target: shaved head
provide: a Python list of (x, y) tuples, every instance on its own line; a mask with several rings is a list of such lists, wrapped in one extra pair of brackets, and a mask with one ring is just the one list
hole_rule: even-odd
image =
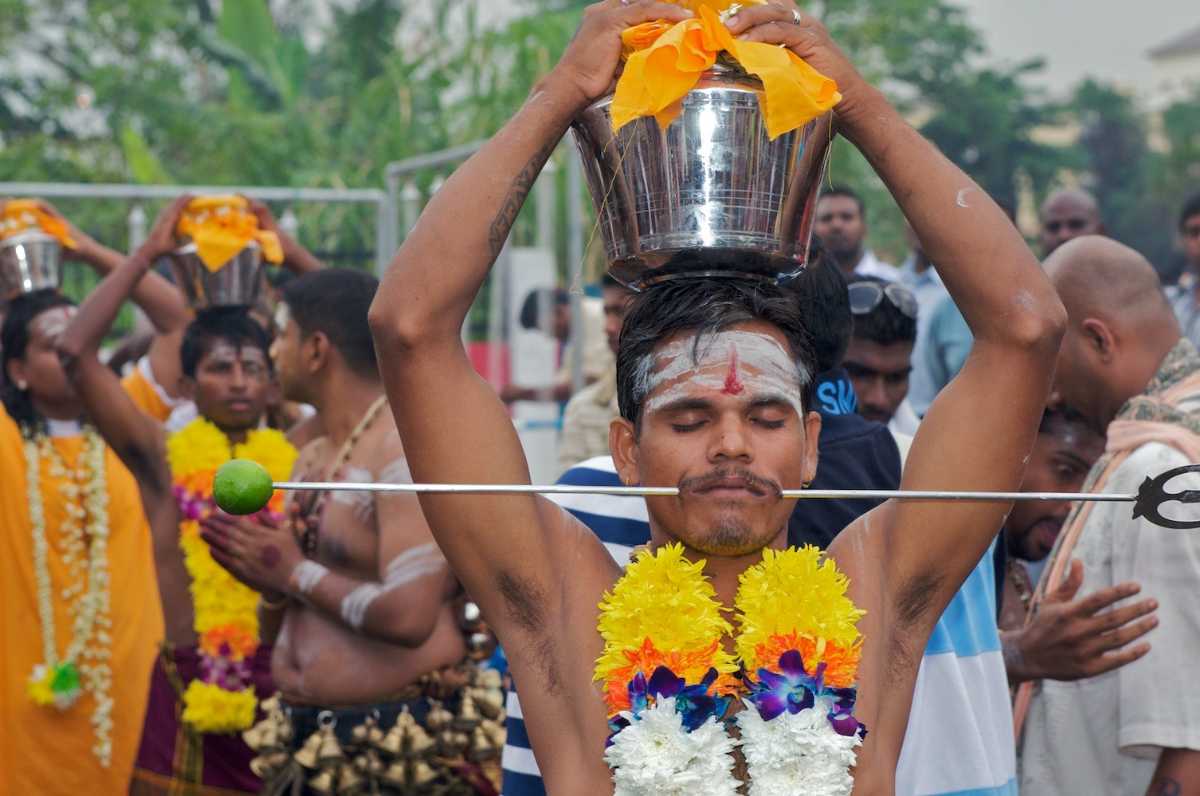
[(1180, 328), (1164, 295), (1155, 269), (1140, 253), (1109, 238), (1088, 235), (1063, 244), (1045, 261), (1045, 268), (1068, 313), (1068, 330), (1060, 352), (1056, 389), (1063, 401), (1086, 417), (1097, 429), (1104, 429), (1126, 400), (1143, 391), (1164, 357), (1180, 338)]
[(1041, 229), (1040, 238), (1044, 254), (1049, 255), (1066, 242), (1082, 236), (1103, 234), (1104, 230), (1098, 203), (1093, 195), (1080, 189), (1064, 189), (1052, 193), (1043, 203), (1040, 213)]
[(1146, 258), (1136, 251), (1116, 241), (1101, 236), (1088, 236), (1075, 239), (1058, 248), (1044, 263), (1045, 270), (1058, 291), (1071, 320), (1084, 317), (1102, 317), (1117, 324), (1139, 326), (1144, 323), (1155, 324), (1173, 317), (1156, 271)]

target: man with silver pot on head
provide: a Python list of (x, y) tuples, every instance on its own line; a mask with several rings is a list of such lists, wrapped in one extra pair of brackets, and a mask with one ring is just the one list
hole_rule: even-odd
[[(262, 271), (257, 257), (240, 258), (234, 239), (261, 235), (242, 204), (221, 215), (218, 228), (238, 262), (212, 269), (202, 264), (179, 263), (177, 278), (198, 308), (183, 332), (163, 340), (175, 359), (168, 368), (156, 369), (153, 378), (194, 403), (198, 417), (168, 434), (161, 403), (148, 411), (116, 387), (116, 375), (99, 361), (98, 350), (125, 300), (138, 284), (151, 277), (153, 263), (177, 250), (179, 229), (190, 216), (189, 237), (204, 238), (203, 217), (197, 222), (195, 207), (225, 207), (182, 196), (163, 209), (144, 243), (90, 293), (57, 342), (57, 354), (99, 432), (137, 479), (141, 502), (150, 525), (165, 631), (149, 685), (149, 702), (131, 792), (148, 794), (173, 792), (182, 787), (192, 792), (257, 792), (261, 784), (249, 767), (252, 754), (237, 733), (253, 724), (257, 700), (271, 695), (270, 646), (258, 644), (257, 595), (224, 575), (199, 538), (198, 520), (211, 509), (211, 472), (235, 450), (286, 476), (297, 453), (280, 432), (260, 428), (273, 387), (268, 334), (247, 312), (261, 287)], [(241, 273), (220, 273), (224, 267), (247, 269)]]
[[(9, 303), (0, 338), (5, 376), (0, 421), (0, 650), (0, 724), (5, 730), (0, 749), (0, 792), (42, 794), (119, 793), (127, 790), (141, 732), (151, 668), (163, 628), (148, 531), (134, 476), (96, 431), (96, 420), (60, 365), (55, 349), (77, 310), (59, 291), (62, 258), (83, 262), (101, 274), (112, 273), (124, 258), (69, 224), (53, 207), (33, 199), (0, 203), (0, 289)], [(160, 277), (151, 273), (138, 282), (131, 295), (162, 334), (186, 324), (187, 310), (177, 290)]]
[[(668, 171), (696, 183), (658, 182), (665, 170), (719, 153), (730, 156), (718, 93), (744, 91), (748, 81), (725, 70), (693, 75), (714, 65), (713, 46), (762, 78), (763, 91), (833, 79), (832, 119), (817, 119), (794, 139), (775, 128), (770, 138), (795, 147), (810, 186), (819, 183), (822, 157), (808, 148), (831, 122), (866, 155), (909, 218), (975, 333), (974, 350), (961, 375), (932, 406), (912, 446), (903, 488), (1016, 490), (1045, 402), (1064, 321), (1063, 308), (1020, 235), (986, 194), (921, 136), (864, 80), (817, 22), (783, 1), (748, 5), (723, 19), (712, 5), (610, 0), (591, 6), (568, 50), (509, 123), (450, 179), (432, 200), (387, 273), (370, 316), (392, 407), (417, 482), (527, 484), (528, 468), (504, 406), (475, 374), (461, 343), (461, 325), (544, 163), (574, 119), (592, 135), (633, 106), (644, 116), (588, 166), (612, 178), (597, 199), (631, 209), (608, 229), (610, 248), (646, 242), (638, 296), (622, 328), (617, 368), (621, 415), (610, 429), (610, 447), (624, 484), (678, 487), (678, 496), (647, 497), (653, 543), (623, 573), (588, 529), (546, 500), (532, 495), (421, 495), (428, 523), (455, 572), (478, 601), (509, 656), (537, 761), (551, 793), (737, 793), (749, 781), (751, 793), (891, 793), (922, 650), (942, 610), (990, 545), (1008, 507), (993, 503), (886, 503), (846, 528), (821, 560), (811, 551), (784, 550), (791, 504), (780, 495), (813, 479), (820, 421), (805, 392), (813, 367), (801, 316), (777, 278), (779, 258), (712, 250), (726, 183), (756, 177), (719, 159), (696, 172)], [(657, 190), (663, 184), (682, 200), (717, 198), (711, 213), (691, 213), (696, 249), (672, 252), (670, 279), (653, 272)], [(761, 127), (739, 146), (772, 152)], [(664, 86), (700, 86), (678, 104)], [(620, 83), (613, 101), (603, 100), (626, 52)], [(769, 130), (772, 114), (796, 109), (771, 101), (762, 115)], [(804, 258), (807, 241), (793, 241), (783, 258)], [(808, 214), (775, 199), (775, 213)], [(790, 198), (807, 207), (815, 192)]]

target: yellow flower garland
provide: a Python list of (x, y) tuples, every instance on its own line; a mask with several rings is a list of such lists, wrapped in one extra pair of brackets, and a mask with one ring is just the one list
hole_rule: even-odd
[(595, 668), (595, 680), (602, 683), (610, 717), (629, 708), (628, 685), (638, 672), (649, 679), (658, 666), (666, 666), (689, 684), (699, 683), (710, 667), (720, 675), (710, 690), (723, 696), (740, 690), (731, 675), (742, 667), (751, 680), (759, 668), (776, 666), (782, 653), (792, 649), (801, 652), (806, 670), (811, 674), (824, 662), (827, 680), (832, 686), (847, 687), (855, 682), (862, 643), (856, 625), (863, 614), (846, 595), (848, 580), (816, 547), (778, 551), (766, 549), (762, 561), (742, 573), (734, 606), (741, 631), (736, 636), (737, 658), (723, 650), (722, 641), (733, 629), (721, 616), (722, 607), (703, 571), (706, 561), (688, 562), (681, 544), (671, 544), (652, 552), (642, 551), (614, 587), (601, 601), (598, 629), (606, 644)]
[[(247, 661), (258, 648), (258, 593), (238, 581), (212, 558), (208, 545), (200, 536), (198, 519), (213, 510), (212, 484), (216, 469), (232, 458), (250, 459), (263, 466), (276, 481), (289, 477), (298, 453), (282, 433), (268, 428), (249, 432), (246, 442), (231, 447), (225, 434), (205, 418), (199, 418), (168, 438), (167, 454), (183, 518), (180, 523), (180, 543), (191, 582), (195, 627), (202, 656), (223, 670), (234, 670), (234, 682), (242, 682), (242, 688), (227, 689), (221, 683), (194, 679), (184, 693), (183, 721), (201, 732), (233, 732), (247, 728), (253, 723), (257, 702), (252, 684), (245, 684)], [(266, 510), (279, 515), (282, 508), (282, 495), (276, 495)]]

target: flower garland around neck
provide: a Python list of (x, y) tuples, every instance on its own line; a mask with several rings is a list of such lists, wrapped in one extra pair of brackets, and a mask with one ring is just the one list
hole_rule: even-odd
[[(109, 577), (107, 552), (109, 531), (105, 444), (93, 427), (84, 426), (81, 449), (73, 469), (67, 467), (51, 439), (44, 433), (28, 434), (23, 441), (26, 470), (27, 493), (33, 541), (34, 569), (43, 654), (30, 676), (27, 691), (34, 703), (64, 711), (70, 709), (87, 690), (95, 702), (91, 720), (95, 736), (93, 752), (103, 766), (110, 766), (112, 753), (111, 636)], [(71, 640), (63, 654), (58, 656), (54, 609), (55, 593), (49, 568), (50, 546), (47, 533), (41, 475), (43, 461), (50, 476), (56, 480), (64, 516), (58, 531), (58, 545), (68, 582), (58, 589), (73, 620)]]
[[(252, 680), (251, 661), (259, 646), (258, 610), (259, 594), (233, 577), (212, 558), (208, 545), (200, 536), (199, 520), (216, 509), (212, 494), (215, 471), (230, 458), (250, 459), (263, 466), (275, 481), (287, 480), (298, 453), (281, 432), (272, 429), (250, 430), (244, 443), (231, 446), (226, 434), (205, 418), (199, 418), (170, 436), (167, 443), (167, 453), (174, 484), (173, 491), (180, 511), (180, 543), (191, 582), (194, 622), (200, 654), (200, 677), (189, 683), (183, 697), (183, 721), (199, 732), (228, 733), (248, 728), (254, 721), (257, 700)], [(261, 515), (272, 521), (282, 521), (284, 496), (277, 492)]]
[[(846, 595), (847, 579), (816, 547), (764, 552), (762, 561), (742, 573), (734, 606), (739, 630), (735, 639), (736, 658), (721, 643), (733, 630), (703, 570), (706, 562), (686, 560), (681, 544), (641, 552), (600, 604), (599, 631), (606, 644), (594, 672), (608, 708), (611, 733), (606, 754), (618, 796), (706, 793), (733, 796), (743, 786), (734, 774), (734, 751), (740, 748), (745, 759), (751, 796), (771, 796), (800, 793), (829, 796), (851, 793), (854, 784), (849, 772), (866, 731), (853, 715), (862, 642), (856, 626), (863, 614)], [(727, 720), (727, 710), (734, 698), (740, 698), (746, 708)], [(736, 724), (740, 738), (732, 738), (725, 728)]]

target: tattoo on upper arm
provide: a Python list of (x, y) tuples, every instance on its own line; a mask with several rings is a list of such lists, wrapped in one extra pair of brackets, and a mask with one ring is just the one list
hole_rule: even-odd
[(1151, 796), (1182, 796), (1183, 790), (1182, 783), (1173, 778), (1161, 776), (1155, 779), (1150, 791)]
[(559, 142), (555, 140), (547, 144), (530, 159), (515, 178), (511, 189), (499, 211), (490, 226), (488, 240), (489, 252), (492, 258), (498, 257), (528, 195), (546, 162)]

